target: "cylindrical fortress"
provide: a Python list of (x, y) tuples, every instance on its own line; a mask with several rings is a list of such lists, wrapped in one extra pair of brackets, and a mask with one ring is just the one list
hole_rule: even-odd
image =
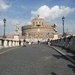
[(32, 20), (32, 24), (30, 25), (26, 25), (22, 27), (22, 35), (27, 39), (40, 40), (47, 40), (49, 37), (50, 39), (53, 38), (55, 33), (57, 33), (56, 29), (56, 25), (54, 24), (52, 25), (48, 24), (50, 25), (46, 24), (45, 23), (44, 19), (40, 18), (36, 18)]

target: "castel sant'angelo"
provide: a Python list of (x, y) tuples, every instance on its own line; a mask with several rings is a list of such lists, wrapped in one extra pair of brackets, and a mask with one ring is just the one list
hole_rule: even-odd
[(43, 18), (42, 18), (36, 17), (38, 18), (34, 18), (32, 21), (31, 25), (26, 25), (22, 27), (22, 37), (23, 35), (25, 39), (29, 41), (35, 41), (35, 42), (39, 40), (40, 41), (46, 41), (48, 39), (55, 39), (56, 38), (57, 40), (58, 37), (56, 27), (57, 27), (55, 23), (53, 25), (49, 24), (46, 24)]

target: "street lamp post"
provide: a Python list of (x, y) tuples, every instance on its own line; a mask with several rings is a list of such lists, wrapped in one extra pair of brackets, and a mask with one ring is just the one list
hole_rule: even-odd
[(62, 19), (63, 29), (63, 37), (64, 35), (64, 21), (65, 17), (63, 15)]
[(4, 33), (3, 38), (6, 38), (5, 32), (5, 28), (6, 24), (5, 26), (6, 21), (5, 17), (3, 20), (4, 24)]

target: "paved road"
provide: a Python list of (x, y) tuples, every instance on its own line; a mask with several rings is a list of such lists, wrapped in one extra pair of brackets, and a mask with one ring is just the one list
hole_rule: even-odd
[(41, 45), (33, 44), (35, 45), (30, 45), (26, 47), (19, 47), (13, 48), (11, 49), (7, 48), (8, 52), (6, 52), (0, 55), (0, 75), (75, 75), (75, 65), (74, 65), (68, 60), (64, 57), (58, 53), (53, 49), (45, 45)]

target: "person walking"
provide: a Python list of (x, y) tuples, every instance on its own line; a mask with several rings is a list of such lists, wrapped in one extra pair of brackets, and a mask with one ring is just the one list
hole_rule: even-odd
[(21, 46), (21, 40), (19, 40), (19, 46)]
[(50, 39), (48, 39), (48, 46), (50, 46)]
[(38, 44), (40, 44), (40, 41), (38, 39)]
[(23, 46), (27, 47), (26, 46), (26, 40), (24, 38), (23, 42)]

